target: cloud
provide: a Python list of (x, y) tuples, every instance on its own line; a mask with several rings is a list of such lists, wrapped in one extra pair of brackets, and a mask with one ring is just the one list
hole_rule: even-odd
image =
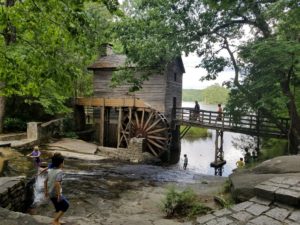
[(228, 81), (234, 78), (234, 71), (230, 69), (226, 69), (225, 71), (221, 72), (216, 80), (206, 81), (200, 81), (201, 77), (206, 75), (207, 74), (205, 70), (201, 68), (196, 68), (196, 67), (200, 62), (200, 58), (194, 54), (190, 54), (188, 57), (182, 56), (182, 57), (186, 72), (183, 76), (183, 89), (203, 89), (207, 87), (216, 83), (220, 84), (221, 86), (224, 81)]

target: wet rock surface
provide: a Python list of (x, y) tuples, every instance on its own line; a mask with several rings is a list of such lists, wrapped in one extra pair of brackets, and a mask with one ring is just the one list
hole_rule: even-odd
[[(176, 189), (182, 190), (187, 187), (191, 188), (202, 197), (203, 201), (212, 204), (213, 195), (221, 190), (224, 182), (226, 178), (219, 177), (203, 176), (189, 171), (177, 170), (173, 168), (149, 165), (121, 163), (117, 161), (107, 160), (95, 161), (91, 161), (76, 159), (66, 159), (64, 171), (65, 175), (63, 183), (63, 193), (70, 202), (70, 207), (63, 219), (69, 224), (78, 225), (108, 224), (119, 225), (129, 224), (132, 225), (138, 224), (161, 225), (171, 225), (182, 224), (184, 221), (173, 219), (174, 220), (166, 219), (161, 207), (163, 199), (170, 186), (175, 186)], [(6, 218), (4, 225), (19, 224), (27, 224), (20, 221), (28, 221), (28, 224), (50, 224), (54, 211), (52, 204), (43, 198), (42, 181), (41, 179), (40, 186), (36, 186), (38, 199), (29, 210), (32, 216), (8, 212), (1, 214), (0, 220)], [(208, 205), (211, 207), (216, 207), (216, 205)]]

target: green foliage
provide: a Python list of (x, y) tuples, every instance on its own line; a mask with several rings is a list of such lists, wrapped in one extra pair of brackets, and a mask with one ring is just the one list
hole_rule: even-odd
[[(300, 16), (299, 1), (295, 0), (283, 1), (256, 1), (242, 0), (222, 1), (208, 0), (202, 1), (192, 0), (188, 1), (176, 0), (126, 0), (124, 9), (125, 15), (116, 26), (115, 30), (129, 57), (129, 63), (133, 63), (143, 69), (150, 69), (157, 68), (161, 71), (165, 68), (167, 63), (180, 56), (182, 52), (186, 54), (195, 53), (199, 56), (199, 67), (205, 68), (207, 72), (201, 80), (215, 80), (221, 72), (229, 68), (234, 69), (235, 75), (234, 79), (226, 82), (227, 86), (231, 88), (230, 97), (226, 111), (234, 114), (234, 119), (239, 119), (240, 114), (261, 112), (270, 119), (275, 121), (277, 116), (286, 116), (293, 117), (290, 131), (293, 145), (297, 146), (300, 142), (300, 118), (298, 114), (299, 100), (300, 72), (300, 59), (299, 42), (300, 28), (299, 24)], [(131, 80), (134, 86), (140, 87), (143, 81), (148, 79), (150, 73), (146, 73)]]
[(196, 89), (183, 89), (182, 94), (182, 100), (185, 101), (195, 101), (197, 100), (198, 102), (202, 102), (203, 100), (201, 93), (202, 93), (202, 90)]
[(231, 194), (231, 187), (232, 185), (230, 180), (228, 179), (227, 179), (224, 184), (221, 192), (217, 195), (214, 197), (215, 201), (219, 203), (223, 208), (228, 208), (232, 206), (235, 203), (233, 198)]
[(65, 132), (62, 136), (66, 138), (70, 138), (77, 139), (78, 137), (78, 136), (75, 132), (71, 131), (67, 132)]
[(185, 189), (184, 191), (180, 192), (176, 191), (173, 187), (169, 189), (165, 198), (162, 202), (163, 204), (163, 209), (166, 214), (167, 217), (187, 217), (192, 218), (198, 215), (202, 215), (207, 213), (212, 210), (202, 204), (201, 204), (197, 198), (197, 195), (190, 189)]
[(228, 89), (224, 88), (217, 84), (215, 84), (201, 90), (193, 89), (183, 89), (183, 101), (193, 101), (197, 100), (200, 102), (204, 102), (208, 104), (216, 104), (220, 103), (225, 105), (228, 99), (229, 93)]
[(216, 84), (211, 86), (210, 86), (203, 90), (202, 93), (202, 97), (205, 103), (214, 104), (222, 103), (226, 103), (228, 99), (228, 92), (229, 92), (226, 88), (219, 86), (221, 85)]
[(224, 184), (223, 189), (223, 193), (230, 193), (231, 191), (231, 185), (232, 185), (230, 180), (228, 179), (227, 179)]
[(287, 142), (286, 140), (276, 139), (271, 139), (267, 140), (264, 140), (264, 142), (262, 148), (261, 153), (259, 156), (259, 160), (265, 160), (270, 159), (275, 157), (284, 155), (288, 153), (287, 150)]
[(27, 126), (26, 122), (25, 122), (18, 118), (13, 118), (7, 117), (9, 118), (5, 118), (4, 123), (4, 130), (7, 132), (13, 132), (26, 131)]
[[(185, 138), (200, 138), (211, 137), (212, 135), (206, 128), (192, 127), (191, 127), (187, 133), (186, 132)], [(183, 131), (184, 127), (185, 126), (181, 126), (180, 129), (181, 133)]]
[(68, 1), (51, 0), (47, 1), (15, 1), (14, 7), (1, 7), (0, 16), (0, 32), (5, 31), (8, 23), (16, 30), (16, 40), (7, 44), (4, 34), (0, 36), (0, 79), (5, 85), (0, 94), (6, 96), (22, 96), (29, 104), (34, 103), (42, 105), (47, 113), (54, 114), (59, 113), (70, 112), (64, 103), (71, 97), (87, 95), (91, 94), (92, 82), (92, 78), (91, 73), (86, 70), (86, 66), (94, 60), (98, 52), (98, 48), (100, 44), (107, 41), (110, 33), (109, 31), (113, 17), (111, 13), (117, 11), (117, 1), (104, 1), (105, 5), (100, 1), (90, 1), (86, 0), (74, 1)]

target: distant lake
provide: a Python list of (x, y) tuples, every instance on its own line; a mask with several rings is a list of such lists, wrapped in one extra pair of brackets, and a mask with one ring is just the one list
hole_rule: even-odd
[[(215, 140), (216, 130), (208, 130), (212, 133), (212, 137), (208, 138), (200, 138), (191, 140), (184, 138), (181, 141), (181, 156), (180, 162), (175, 166), (182, 167), (183, 163), (183, 155), (187, 154), (189, 162), (187, 168), (192, 171), (204, 174), (210, 175), (214, 175), (214, 168), (210, 167), (210, 163), (214, 161), (215, 153)], [(224, 153), (224, 157), (227, 162), (223, 168), (223, 176), (227, 176), (231, 174), (232, 170), (236, 168), (236, 161), (238, 161), (240, 157), (243, 157), (243, 153), (240, 149), (236, 149), (233, 145), (232, 142), (234, 138), (240, 137), (240, 134), (236, 133), (228, 132), (224, 132), (223, 141), (224, 141), (223, 146)], [(215, 105), (205, 104), (199, 101), (200, 108), (205, 110), (217, 111), (217, 104)], [(182, 102), (182, 107), (194, 107), (195, 103), (193, 102)]]

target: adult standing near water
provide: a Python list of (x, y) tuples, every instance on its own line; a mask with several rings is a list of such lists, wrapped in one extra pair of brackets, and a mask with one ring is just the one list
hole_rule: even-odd
[(39, 148), (38, 146), (34, 146), (34, 147), (33, 151), (29, 154), (27, 156), (32, 158), (34, 159), (34, 163), (37, 168), (39, 168), (41, 162), (40, 158), (41, 152), (40, 153)]
[(250, 153), (248, 148), (246, 146), (245, 150), (245, 154), (244, 158), (245, 164), (249, 164), (251, 160), (252, 157)]

